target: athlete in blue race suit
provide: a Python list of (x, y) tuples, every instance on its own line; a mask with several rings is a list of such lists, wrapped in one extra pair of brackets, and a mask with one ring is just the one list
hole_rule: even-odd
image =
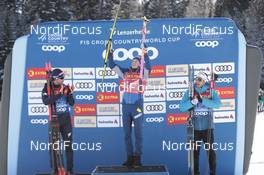
[[(142, 83), (140, 77), (140, 58), (136, 57), (132, 60), (131, 67), (127, 68), (123, 68), (116, 64), (113, 59), (113, 52), (111, 48), (108, 60), (109, 67), (117, 73), (124, 81), (124, 90), (122, 102), (122, 112), (123, 116), (122, 117), (124, 133), (125, 144), (127, 156), (127, 160), (122, 164), (125, 166), (141, 166), (142, 144), (142, 139), (143, 117), (143, 108), (142, 110), (143, 100), (142, 91), (140, 91), (140, 86)], [(150, 64), (150, 60), (146, 52), (146, 48), (144, 48), (144, 58), (145, 62), (144, 69), (144, 80), (147, 80), (151, 68)], [(132, 122), (134, 123), (135, 143), (135, 152), (134, 150), (131, 136), (132, 128)]]
[[(189, 91), (186, 91), (182, 99), (180, 106), (180, 110), (183, 112), (190, 110), (193, 110), (194, 140), (195, 144), (194, 149), (194, 175), (200, 175), (199, 168), (199, 162), (200, 146), (198, 144), (199, 141), (203, 141), (206, 145), (210, 145), (210, 148), (206, 148), (207, 152), (209, 155), (209, 159), (210, 175), (216, 175), (216, 156), (215, 152), (212, 148), (212, 144), (214, 143), (214, 128), (212, 110), (213, 108), (217, 108), (221, 106), (221, 101), (216, 91), (213, 89), (210, 95), (210, 89), (208, 81), (208, 77), (206, 73), (200, 71), (195, 78), (194, 93), (194, 98), (190, 99), (189, 95)], [(207, 134), (210, 133), (210, 135)]]

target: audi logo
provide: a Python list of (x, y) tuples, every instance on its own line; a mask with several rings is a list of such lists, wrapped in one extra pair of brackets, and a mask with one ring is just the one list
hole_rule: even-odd
[(94, 96), (92, 95), (76, 95), (76, 99), (81, 100), (90, 100), (94, 99)]
[(30, 110), (32, 113), (46, 113), (48, 111), (48, 107), (44, 106), (33, 106), (35, 107), (31, 107)]
[(146, 118), (146, 122), (151, 123), (160, 123), (164, 121), (164, 118), (162, 117), (148, 117), (150, 118)]
[(31, 124), (40, 124), (44, 125), (48, 123), (48, 119), (31, 119), (30, 123), (31, 121)]
[(147, 111), (163, 111), (164, 107), (164, 106), (160, 104), (158, 105), (147, 105), (146, 108)]
[(219, 42), (217, 41), (196, 41), (195, 44), (196, 47), (212, 47), (213, 48), (218, 46), (219, 44)]
[(205, 116), (209, 114), (209, 113), (205, 111), (201, 112), (200, 111), (198, 112), (194, 112), (194, 115), (203, 116)]
[(75, 87), (78, 89), (89, 89), (93, 88), (94, 84), (93, 86), (93, 83), (89, 82), (77, 82), (76, 84), (75, 82)]
[(43, 45), (42, 48), (43, 51), (52, 52), (50, 51), (58, 52), (62, 52), (66, 49), (65, 46), (61, 45), (60, 46), (54, 45)]
[[(136, 56), (141, 55), (141, 48), (132, 48), (128, 50), (124, 48), (119, 48), (115, 49), (115, 50), (113, 54), (114, 59), (118, 61), (123, 61), (128, 59), (132, 59), (131, 60)], [(158, 52), (157, 48), (153, 47), (148, 47), (147, 49), (148, 55), (151, 61), (152, 60), (153, 60), (157, 58), (159, 54), (159, 50)], [(105, 57), (106, 52), (104, 49), (103, 55), (102, 53), (103, 57), (104, 59)]]
[(228, 78), (217, 78), (217, 81), (215, 82), (220, 83), (231, 83), (233, 80), (234, 79), (230, 77)]
[(232, 65), (218, 65), (215, 67), (215, 71), (217, 72), (221, 72), (232, 71), (233, 68)]
[(180, 105), (178, 104), (170, 104), (169, 107), (169, 109), (179, 109), (180, 107)]
[(169, 95), (170, 98), (182, 98), (184, 94), (184, 92), (182, 91), (178, 91), (180, 92), (170, 92)]
[[(111, 70), (106, 70), (104, 75), (107, 76), (115, 76), (116, 74), (116, 72)], [(103, 76), (103, 74), (104, 70), (99, 70), (98, 73), (99, 76)]]

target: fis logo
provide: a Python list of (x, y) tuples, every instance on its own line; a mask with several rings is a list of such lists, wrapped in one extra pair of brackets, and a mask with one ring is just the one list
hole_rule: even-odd
[(66, 47), (63, 45), (58, 45), (60, 46), (56, 45), (43, 45), (42, 47), (42, 51), (47, 52), (60, 52), (58, 53), (65, 51)]
[(217, 41), (196, 41), (195, 44), (196, 47), (202, 48), (209, 47), (213, 48), (218, 46), (219, 44), (219, 42)]

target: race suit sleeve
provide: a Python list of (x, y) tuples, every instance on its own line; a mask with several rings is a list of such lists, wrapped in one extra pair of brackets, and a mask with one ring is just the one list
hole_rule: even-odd
[(119, 77), (123, 79), (124, 77), (125, 72), (129, 71), (128, 70), (127, 68), (124, 68), (116, 64), (114, 60), (113, 59), (113, 53), (111, 52), (109, 52), (108, 62), (108, 66), (117, 73)]
[(189, 90), (188, 90), (185, 92), (180, 104), (180, 110), (181, 112), (185, 112), (191, 109), (192, 107), (193, 109), (193, 105), (190, 101), (189, 96)]
[(212, 98), (210, 99), (202, 98), (202, 104), (207, 107), (210, 108), (218, 108), (222, 105), (221, 100), (218, 94), (214, 89), (212, 92)]

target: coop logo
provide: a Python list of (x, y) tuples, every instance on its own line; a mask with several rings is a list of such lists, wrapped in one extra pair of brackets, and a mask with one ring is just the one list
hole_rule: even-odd
[(94, 104), (78, 104), (74, 105), (74, 115), (78, 116), (89, 115), (96, 115), (96, 105)]
[(182, 124), (186, 124), (187, 119), (189, 115), (188, 113), (177, 113), (175, 114), (167, 114), (167, 124), (170, 125)]
[(180, 104), (170, 104), (169, 107), (169, 109), (179, 109), (180, 108)]
[(235, 67), (234, 63), (216, 63), (218, 64), (213, 64), (213, 69), (215, 73), (220, 74), (234, 74), (235, 72)]
[(29, 68), (27, 72), (28, 78), (29, 79), (45, 79), (46, 77), (46, 72), (44, 68)]
[(77, 81), (79, 80), (74, 80), (73, 83), (75, 87), (75, 91), (95, 91), (95, 80), (83, 80)]
[(44, 105), (40, 104), (33, 104), (31, 105), (32, 104), (28, 105), (28, 115), (31, 116), (35, 116), (48, 115), (48, 107)]
[(42, 51), (47, 52), (60, 52), (58, 53), (65, 51), (66, 47), (63, 45), (58, 45), (60, 46), (56, 45), (43, 45), (42, 47)]
[(219, 42), (217, 41), (196, 41), (195, 44), (196, 47), (202, 48), (209, 47), (214, 48), (218, 46), (219, 46)]
[(36, 125), (46, 125), (48, 123), (48, 119), (31, 119), (30, 122), (31, 124)]
[(233, 82), (233, 78), (229, 77), (224, 77), (222, 78), (221, 76), (220, 78), (216, 78), (218, 79), (214, 82), (219, 83), (228, 83), (228, 84), (232, 82)]
[(195, 111), (194, 114), (196, 116), (207, 116), (209, 113), (210, 112), (202, 111)]
[(164, 121), (164, 118), (162, 117), (148, 117), (147, 119), (146, 117), (146, 122), (149, 123), (160, 123)]
[(80, 100), (88, 100), (89, 101), (94, 99), (94, 96), (92, 95), (77, 95), (76, 94), (75, 99)]
[[(124, 61), (128, 59), (132, 60), (135, 57), (141, 55), (142, 50), (140, 49), (142, 48), (132, 48), (128, 50), (124, 48), (117, 48), (113, 53), (113, 58), (118, 61)], [(159, 54), (159, 51), (154, 47), (148, 47), (147, 49), (148, 55), (151, 61), (157, 58)], [(104, 50), (102, 55), (104, 59), (105, 58), (106, 50)]]
[(144, 114), (153, 114), (162, 113), (166, 113), (166, 107), (165, 102), (158, 102), (154, 103), (144, 103)]

